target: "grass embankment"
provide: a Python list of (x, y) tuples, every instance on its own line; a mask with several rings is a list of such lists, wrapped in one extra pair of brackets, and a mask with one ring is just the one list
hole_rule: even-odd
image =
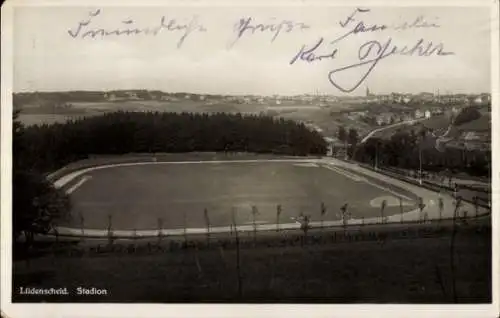
[[(237, 268), (238, 251), (233, 237), (220, 238), (207, 245), (203, 238), (190, 242), (188, 249), (183, 248), (183, 238), (163, 239), (163, 243), (114, 243), (112, 247), (96, 247), (96, 243), (84, 243), (80, 248), (73, 246), (71, 256), (63, 252), (56, 256), (49, 254), (28, 261), (14, 261), (13, 301), (97, 302), (259, 302), (306, 303), (448, 303), (454, 301), (450, 260), (451, 228), (450, 224), (441, 226), (422, 225), (404, 229), (389, 226), (387, 230), (360, 229), (348, 231), (345, 238), (343, 230), (310, 232), (304, 243), (299, 233), (290, 233), (285, 236), (259, 235), (255, 241), (251, 233), (240, 235), (239, 276)], [(461, 303), (487, 303), (491, 301), (491, 226), (474, 223), (470, 225), (460, 225), (456, 237), (454, 263), (457, 301)], [(69, 296), (19, 296), (16, 291), (21, 287), (68, 287)], [(108, 296), (78, 296), (73, 292), (78, 286), (104, 288), (108, 290)]]

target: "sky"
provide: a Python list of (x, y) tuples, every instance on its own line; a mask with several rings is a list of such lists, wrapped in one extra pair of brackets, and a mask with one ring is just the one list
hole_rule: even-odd
[[(358, 7), (365, 12), (358, 12), (348, 20), (357, 7), (296, 6), (280, 7), (227, 7), (17, 7), (14, 12), (14, 69), (13, 88), (14, 92), (37, 91), (139, 89), (215, 94), (291, 95), (309, 93), (336, 95), (361, 95), (369, 88), (374, 93), (404, 92), (477, 93), (490, 91), (490, 39), (490, 12), (488, 7)], [(415, 49), (412, 55), (393, 54), (375, 63), (368, 61), (374, 59), (390, 38), (389, 51), (393, 46), (413, 48), (420, 39), (424, 48), (432, 41), (432, 47), (440, 46), (443, 52), (454, 53), (449, 55), (438, 55), (436, 51), (428, 56), (419, 56)], [(150, 29), (149, 33), (97, 36), (93, 37), (89, 31), (101, 29), (107, 31), (133, 29)], [(290, 65), (293, 57), (314, 47), (322, 37), (322, 41), (313, 52), (314, 56), (323, 58), (306, 62), (307, 54)], [(418, 17), (435, 27), (395, 29), (405, 23), (412, 24)], [(193, 29), (178, 46), (186, 30), (173, 30), (176, 26), (190, 24)], [(274, 25), (274, 30), (251, 31), (257, 24)], [(363, 62), (368, 62), (363, 65), (334, 73), (330, 79), (330, 72)], [(361, 23), (365, 26), (365, 32), (352, 31)], [(281, 25), (281, 32), (273, 39), (276, 28)], [(349, 34), (332, 45), (331, 42), (345, 34)], [(367, 30), (375, 25), (377, 30)]]

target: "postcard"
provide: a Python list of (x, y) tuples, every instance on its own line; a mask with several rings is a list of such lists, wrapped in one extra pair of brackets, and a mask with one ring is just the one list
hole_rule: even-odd
[(498, 195), (497, 149), (499, 80), (499, 1), (333, 1), (162, 1), (144, 3), (140, 1), (29, 1), (8, 1), (2, 8), (1, 196), (2, 314), (6, 317), (226, 317), (282, 316), (397, 317), (404, 316), (499, 317)]

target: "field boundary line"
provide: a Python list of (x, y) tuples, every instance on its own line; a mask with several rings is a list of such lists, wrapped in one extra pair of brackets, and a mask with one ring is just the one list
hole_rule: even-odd
[(91, 176), (85, 176), (81, 179), (74, 185), (67, 190), (66, 189), (66, 194), (70, 194), (72, 193), (85, 183), (87, 181), (91, 179), (93, 177)]

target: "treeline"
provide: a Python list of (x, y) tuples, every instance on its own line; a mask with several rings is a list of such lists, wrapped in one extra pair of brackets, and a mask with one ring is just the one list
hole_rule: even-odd
[(364, 144), (360, 144), (355, 150), (354, 155), (355, 160), (374, 165), (407, 169), (414, 170), (419, 170), (421, 163), (423, 171), (443, 172), (441, 171), (458, 172), (465, 172), (471, 175), (478, 176), (488, 176), (490, 171), (491, 159), (491, 153), (477, 150), (471, 150), (452, 148), (446, 148), (439, 150), (435, 148), (435, 139), (427, 135), (425, 131), (418, 133), (402, 131), (393, 135), (390, 139), (370, 138)]
[(67, 102), (73, 102), (77, 101), (84, 102), (98, 102), (104, 100), (104, 96), (103, 92), (95, 91), (69, 91), (67, 92), (36, 92), (14, 93), (13, 96), (13, 103), (15, 107), (33, 103), (54, 104), (54, 105), (63, 104)]
[(236, 152), (269, 153), (304, 156), (309, 154), (322, 155), (326, 153), (327, 146), (320, 133), (308, 129), (305, 125), (293, 121), (258, 115), (229, 114), (223, 113), (212, 114), (141, 112), (116, 112), (93, 117), (82, 118), (64, 123), (49, 125), (37, 125), (23, 128), (19, 140), (20, 145), (14, 145), (14, 160), (25, 170), (36, 171), (45, 173), (59, 168), (70, 162), (88, 157), (93, 154), (113, 154), (165, 152), (171, 153), (215, 151), (224, 152)]

